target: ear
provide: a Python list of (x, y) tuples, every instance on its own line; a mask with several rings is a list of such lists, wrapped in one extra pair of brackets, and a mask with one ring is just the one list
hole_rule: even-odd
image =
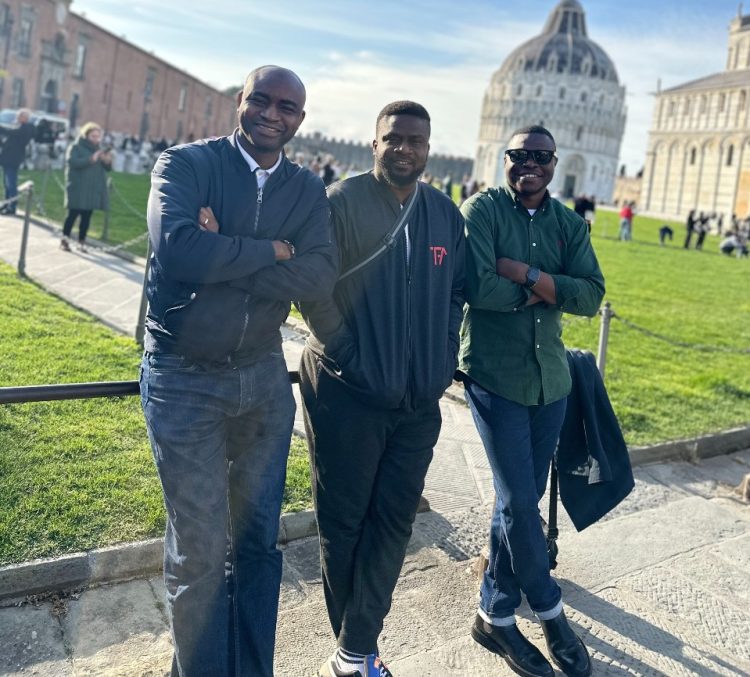
[(241, 105), (242, 101), (244, 92), (244, 89), (242, 89), (237, 92), (236, 99), (237, 107), (238, 109)]
[(373, 139), (372, 143), (372, 147), (373, 155), (377, 154), (376, 153), (377, 147), (378, 144), (377, 139)]

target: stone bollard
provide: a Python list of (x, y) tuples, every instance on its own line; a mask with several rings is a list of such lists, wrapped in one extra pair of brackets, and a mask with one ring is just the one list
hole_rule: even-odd
[(480, 585), (482, 581), (484, 573), (487, 569), (489, 552), (489, 546), (485, 545), (482, 549), (473, 566), (473, 570)]
[(735, 492), (739, 494), (742, 500), (746, 502), (750, 502), (750, 473), (745, 475), (745, 476), (738, 487), (735, 488)]

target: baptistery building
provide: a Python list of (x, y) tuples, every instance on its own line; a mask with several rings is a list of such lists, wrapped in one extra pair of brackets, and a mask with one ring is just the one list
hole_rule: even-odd
[(724, 215), (725, 221), (733, 214), (740, 218), (750, 216), (750, 90), (750, 16), (740, 14), (730, 22), (726, 70), (656, 92), (652, 127), (650, 131), (640, 203), (641, 209), (667, 216), (684, 217), (691, 209)]
[(517, 47), (494, 74), (486, 91), (482, 107), (478, 147), (473, 173), (477, 180), (493, 187), (504, 183), (503, 155), (514, 129), (540, 123), (551, 131), (557, 143), (558, 165), (549, 190), (568, 196), (586, 194), (602, 202), (611, 200), (626, 115), (624, 106), (625, 88), (619, 82), (615, 66), (604, 50), (588, 36), (584, 9), (577, 0), (562, 0), (551, 12), (541, 34)]

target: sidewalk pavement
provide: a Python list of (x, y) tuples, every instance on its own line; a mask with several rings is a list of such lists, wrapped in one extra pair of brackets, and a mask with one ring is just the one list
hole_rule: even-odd
[[(636, 488), (629, 498), (603, 521), (578, 534), (562, 513), (559, 564), (555, 573), (562, 585), (569, 618), (592, 652), (595, 675), (750, 675), (750, 506), (741, 503), (731, 489), (750, 469), (750, 449), (693, 463), (671, 462), (636, 467)], [(445, 397), (441, 404), (444, 423), (424, 492), (433, 510), (418, 516), (407, 558), (382, 637), (381, 650), (396, 677), (480, 677), (511, 674), (504, 662), (472, 642), (468, 631), (476, 610), (478, 585), (474, 562), (485, 542), (493, 498), (491, 473), (467, 408)], [(164, 675), (169, 668), (171, 649), (160, 578), (155, 577), (85, 589), (69, 596), (32, 599), (0, 609), (0, 675)], [(64, 253), (49, 231), (32, 226), (27, 261), (27, 274), (53, 292), (129, 333), (136, 324), (143, 265), (109, 259), (109, 255)], [(280, 677), (311, 675), (334, 647), (323, 602), (316, 538), (306, 538), (286, 544), (277, 647), (276, 674)], [(20, 237), (20, 220), (0, 217), (0, 257), (15, 265)], [(303, 342), (293, 331), (285, 330), (285, 351), (291, 369), (296, 367)], [(521, 628), (543, 649), (543, 636), (526, 608), (521, 610)]]

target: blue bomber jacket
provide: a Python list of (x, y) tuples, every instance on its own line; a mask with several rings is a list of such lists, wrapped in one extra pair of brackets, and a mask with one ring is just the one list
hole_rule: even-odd
[[(150, 352), (166, 352), (182, 355), (196, 362), (225, 362), (250, 363), (281, 348), (280, 324), (288, 317), (291, 299), (312, 301), (329, 296), (336, 279), (338, 257), (331, 235), (329, 206), (321, 179), (284, 158), (260, 191), (255, 177), (238, 148), (236, 134), (171, 148), (161, 154), (153, 170), (147, 217), (153, 252), (148, 265), (147, 293), (149, 304), (146, 325), (145, 349)], [(202, 230), (198, 224), (198, 211), (203, 206), (210, 206), (219, 224), (219, 234)], [(276, 262), (271, 240), (289, 240), (297, 251), (293, 260)]]

